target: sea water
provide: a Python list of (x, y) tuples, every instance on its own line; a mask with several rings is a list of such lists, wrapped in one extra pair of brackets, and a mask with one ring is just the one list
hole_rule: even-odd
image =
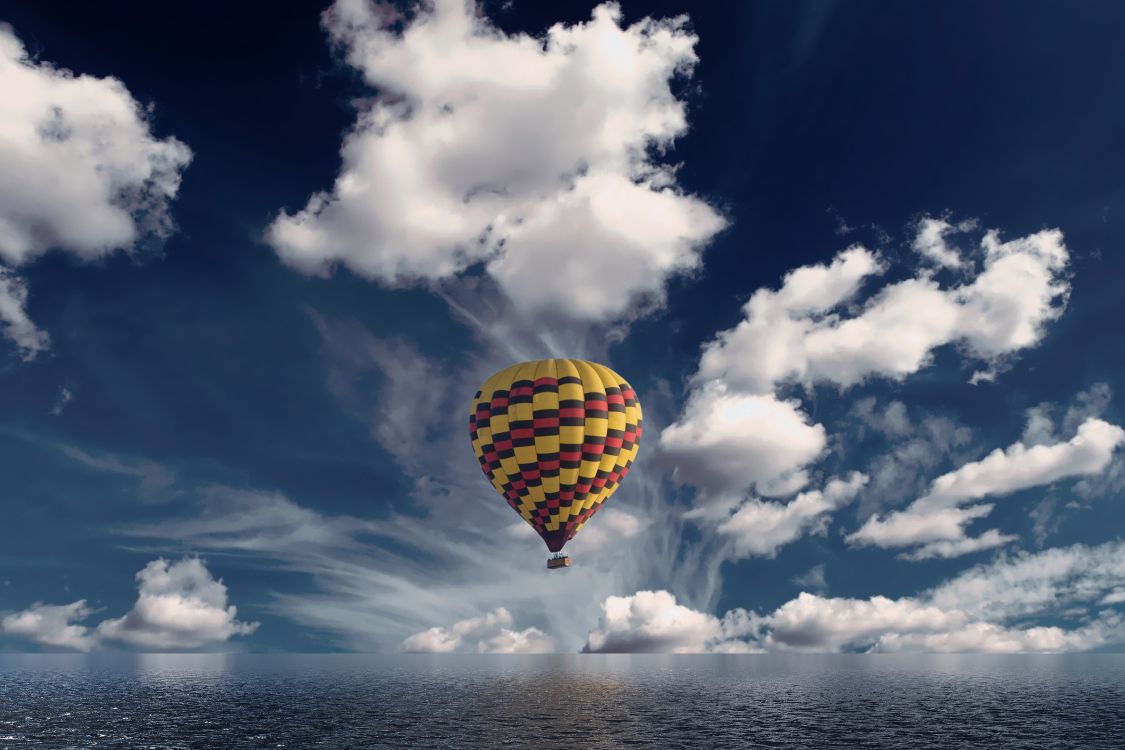
[(1125, 655), (1094, 654), (1027, 656), (933, 655), (675, 655), (411, 656), (238, 654), (138, 655), (134, 654), (44, 655), (0, 654), (0, 748), (820, 748), (1125, 748)]

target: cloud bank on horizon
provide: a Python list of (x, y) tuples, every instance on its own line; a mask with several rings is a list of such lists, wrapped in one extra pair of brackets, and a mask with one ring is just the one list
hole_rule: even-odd
[[(803, 593), (764, 616), (741, 609), (731, 610), (721, 618), (680, 605), (668, 591), (641, 591), (631, 596), (607, 598), (599, 624), (591, 630), (583, 650), (589, 652), (747, 653), (768, 651), (967, 652), (1000, 653), (1055, 652), (1089, 649), (1120, 642), (1125, 635), (1125, 617), (1111, 605), (1123, 597), (1121, 583), (1125, 570), (1125, 544), (1116, 542), (1094, 547), (1081, 545), (999, 557), (991, 563), (979, 565), (916, 597), (855, 599)], [(1055, 615), (1064, 611), (1074, 627), (1009, 625), (1039, 615)]]
[[(100, 610), (85, 599), (0, 610), (0, 634), (46, 649), (201, 649), (260, 633), (259, 622), (239, 620), (226, 588), (197, 555), (212, 553), (225, 564), (266, 565), (301, 578), (302, 586), (267, 591), (262, 609), (326, 637), (333, 647), (426, 653), (900, 651), (1060, 652), (1125, 646), (1125, 548), (1120, 540), (1045, 548), (1060, 492), (1074, 505), (1122, 492), (1124, 430), (1110, 416), (1111, 386), (1098, 382), (1025, 411), (1023, 434), (1002, 437), (874, 387), (899, 387), (953, 361), (955, 388), (993, 388), (1045, 342), (1075, 293), (1074, 251), (1057, 227), (1017, 236), (972, 218), (918, 213), (899, 242), (852, 243), (832, 255), (757, 282), (735, 317), (710, 329), (681, 386), (664, 370), (645, 374), (653, 436), (617, 499), (571, 546), (585, 566), (543, 582), (538, 542), (497, 503), (465, 450), (461, 398), (501, 361), (557, 353), (608, 360), (623, 331), (667, 311), (670, 281), (708, 273), (704, 252), (732, 222), (718, 200), (683, 186), (672, 151), (690, 133), (688, 84), (699, 62), (699, 39), (687, 17), (632, 21), (613, 2), (596, 6), (586, 22), (553, 24), (540, 36), (505, 32), (466, 1), (436, 0), (404, 15), (388, 5), (338, 0), (322, 16), (322, 26), (341, 59), (371, 90), (354, 101), (355, 119), (340, 143), (340, 168), (331, 187), (310, 185), (303, 208), (279, 208), (262, 232), (276, 263), (331, 284), (338, 268), (370, 281), (371, 294), (417, 286), (441, 296), (453, 325), (469, 324), (474, 347), (453, 366), (390, 321), (380, 330), (304, 305), (323, 359), (325, 393), (408, 478), (406, 494), (371, 515), (236, 481), (185, 482), (162, 462), (52, 443), (60, 460), (137, 480), (145, 499), (179, 493), (161, 517), (113, 527), (113, 539), (144, 539), (165, 555), (137, 572), (138, 599), (124, 615), (85, 625)], [(0, 325), (27, 363), (51, 347), (50, 333), (32, 322), (25, 269), (54, 248), (85, 262), (169, 236), (175, 226), (171, 207), (193, 152), (174, 136), (155, 137), (146, 109), (117, 78), (76, 74), (31, 57), (13, 31), (0, 23), (0, 87), (18, 94), (0, 100)], [(903, 595), (886, 595), (870, 580), (867, 595), (831, 596), (835, 573), (823, 561), (793, 580), (800, 591), (777, 607), (718, 610), (733, 565), (765, 565), (808, 542), (840, 544), (833, 561), (873, 557), (914, 568), (973, 555), (971, 567)], [(1002, 511), (1038, 493), (1035, 552)], [(848, 449), (872, 434), (888, 447), (877, 456)], [(820, 410), (817, 402), (834, 400), (848, 408)]]
[(235, 636), (251, 635), (259, 627), (259, 623), (237, 621), (237, 607), (227, 604), (227, 589), (221, 580), (215, 580), (203, 562), (197, 558), (186, 558), (173, 562), (161, 558), (150, 562), (136, 574), (138, 598), (131, 610), (121, 617), (105, 619), (93, 628), (81, 624), (97, 611), (83, 599), (64, 605), (34, 604), (26, 610), (7, 615), (0, 620), (0, 632), (26, 639), (40, 646), (65, 648), (86, 652), (111, 644), (125, 645), (153, 651), (193, 649), (225, 642)]

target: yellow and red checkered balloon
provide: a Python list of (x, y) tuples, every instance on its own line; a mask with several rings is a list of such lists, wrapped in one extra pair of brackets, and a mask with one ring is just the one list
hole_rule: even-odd
[(582, 360), (550, 359), (518, 363), (489, 377), (474, 397), (469, 422), (472, 446), (483, 471), (497, 491), (543, 539), (550, 551), (558, 552), (600, 508), (617, 489), (635, 459), (642, 430), (642, 411), (634, 390), (619, 374), (602, 365)]

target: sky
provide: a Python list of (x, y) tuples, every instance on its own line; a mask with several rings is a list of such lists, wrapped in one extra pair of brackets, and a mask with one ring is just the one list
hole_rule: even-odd
[[(343, 0), (218, 8), (196, 3), (0, 4), (0, 651), (720, 652), (839, 651), (1051, 652), (1125, 649), (1125, 380), (1120, 334), (1125, 231), (1125, 9), (1118, 3), (815, 2), (378, 4)], [(482, 478), (464, 426), (470, 399), (485, 377), (517, 361), (549, 357), (588, 358), (616, 369), (636, 388), (646, 419), (637, 464), (608, 505), (568, 546), (572, 568), (546, 571), (544, 546)]]

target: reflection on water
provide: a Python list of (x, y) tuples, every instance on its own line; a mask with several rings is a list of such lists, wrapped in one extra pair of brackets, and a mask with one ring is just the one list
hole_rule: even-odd
[(818, 656), (796, 655), (742, 656), (410, 656), (194, 654), (162, 655), (89, 655), (0, 655), (0, 748), (158, 747), (163, 748), (322, 748), (457, 747), (570, 748), (805, 747), (822, 746), (944, 748), (972, 746), (1026, 748), (1125, 748), (1125, 655), (1024, 656)]
[(215, 653), (217, 654), (136, 654), (135, 670), (147, 676), (170, 679), (199, 679), (220, 677), (231, 668), (233, 654)]

